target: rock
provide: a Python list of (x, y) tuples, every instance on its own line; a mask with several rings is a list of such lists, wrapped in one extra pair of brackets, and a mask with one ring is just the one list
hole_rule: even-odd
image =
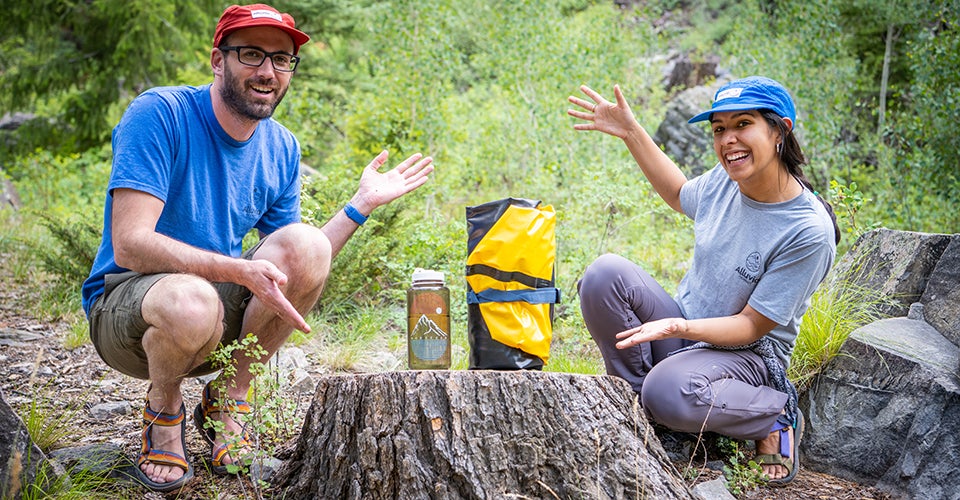
[(712, 85), (694, 87), (680, 93), (668, 103), (665, 117), (651, 138), (690, 176), (699, 175), (716, 164), (715, 156), (709, 156), (709, 160), (703, 160), (713, 153), (711, 136), (704, 133), (703, 123), (691, 124), (686, 120), (709, 107), (715, 91), (723, 82), (719, 81)]
[(273, 457), (258, 457), (249, 467), (249, 477), (256, 480), (268, 482), (277, 470), (283, 465), (283, 461)]
[(280, 379), (285, 381), (293, 389), (301, 393), (309, 393), (313, 392), (316, 386), (316, 382), (306, 369), (311, 366), (305, 352), (302, 349), (294, 347), (283, 347), (275, 355), (276, 366), (279, 373)]
[(10, 371), (18, 374), (29, 376), (40, 375), (38, 376), (50, 377), (54, 375), (53, 371), (49, 366), (43, 365), (39, 365), (34, 362), (21, 362), (10, 366)]
[(941, 255), (935, 267), (931, 273), (921, 298), (923, 319), (935, 328), (955, 345), (960, 346), (960, 235), (952, 238), (949, 244)]
[(887, 315), (897, 317), (906, 315), (910, 305), (920, 300), (932, 272), (953, 237), (948, 235), (877, 229), (864, 234), (856, 241), (851, 249), (838, 262), (831, 274), (831, 280), (843, 279), (852, 284), (874, 290), (890, 300), (877, 306), (880, 312)]
[(891, 493), (916, 498), (955, 498), (960, 489), (960, 477), (955, 473), (960, 460), (960, 436), (955, 431), (960, 423), (960, 383), (956, 371), (960, 357), (960, 349), (925, 322), (903, 318), (892, 318), (873, 323), (855, 331), (804, 397), (801, 405), (808, 416), (808, 426), (802, 442), (804, 465), (814, 470), (870, 485)]
[(280, 370), (281, 374), (292, 371), (297, 368), (307, 368), (310, 364), (305, 353), (302, 349), (295, 347), (282, 347), (275, 355), (277, 367)]
[(50, 459), (59, 463), (62, 468), (72, 477), (82, 474), (91, 474), (98, 477), (126, 478), (124, 471), (131, 467), (135, 467), (131, 459), (125, 455), (121, 446), (108, 443), (100, 443), (89, 445), (64, 448), (52, 451), (50, 455)]
[(723, 478), (717, 478), (712, 480), (697, 484), (692, 490), (694, 495), (701, 500), (735, 500), (735, 498), (727, 489)]
[(410, 371), (321, 377), (295, 450), (274, 477), (274, 486), (286, 498), (507, 498), (694, 498), (675, 470), (642, 413), (628, 383), (618, 378), (533, 371)]
[[(713, 80), (720, 75), (719, 65), (720, 57), (715, 55), (709, 55), (699, 62), (691, 60), (688, 52), (671, 54), (663, 70), (664, 76), (664, 88), (669, 92), (675, 88), (692, 88)], [(708, 100), (706, 106), (711, 105)]]
[(8, 328), (0, 328), (0, 345), (15, 347), (25, 347), (29, 343), (43, 338), (43, 335), (24, 330)]
[(13, 113), (6, 113), (2, 116), (0, 116), (0, 130), (15, 130), (29, 121), (37, 117), (31, 113), (15, 112)]
[(118, 416), (128, 415), (133, 411), (130, 403), (126, 401), (121, 401), (119, 402), (109, 402), (97, 404), (90, 409), (91, 418), (92, 417), (97, 420), (113, 419)]
[[(4, 400), (0, 391), (0, 498), (20, 499), (26, 487), (37, 484), (38, 478), (38, 470), (46, 461), (46, 456), (32, 441), (22, 420)], [(56, 478), (54, 474), (46, 473), (40, 476), (52, 480)], [(43, 489), (46, 485), (38, 485)]]
[(872, 323), (854, 331), (800, 401), (808, 416), (808, 427), (801, 445), (806, 467), (873, 486), (901, 497), (960, 499), (960, 477), (955, 472), (960, 460), (960, 436), (955, 431), (960, 422), (960, 243), (960, 235), (914, 233), (882, 229), (863, 235), (833, 271), (834, 286), (846, 283), (871, 289), (890, 300), (879, 310), (897, 316)]

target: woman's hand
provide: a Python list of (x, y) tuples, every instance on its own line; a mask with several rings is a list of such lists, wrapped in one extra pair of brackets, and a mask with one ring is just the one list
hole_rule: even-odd
[(580, 90), (590, 98), (593, 102), (577, 97), (571, 96), (567, 98), (569, 102), (586, 110), (586, 112), (573, 109), (566, 111), (571, 116), (589, 121), (589, 123), (578, 123), (573, 126), (577, 130), (597, 130), (623, 139), (640, 126), (631, 110), (618, 85), (613, 86), (616, 102), (610, 102), (593, 90), (585, 85), (581, 85)]
[(618, 333), (616, 338), (621, 340), (615, 344), (618, 349), (624, 349), (638, 345), (641, 343), (650, 341), (676, 337), (683, 337), (687, 330), (687, 321), (683, 318), (667, 318), (645, 323), (637, 327)]

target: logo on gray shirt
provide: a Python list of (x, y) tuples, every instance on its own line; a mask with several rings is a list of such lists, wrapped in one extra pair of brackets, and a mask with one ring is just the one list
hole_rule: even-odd
[(754, 251), (747, 256), (744, 266), (737, 266), (736, 271), (743, 280), (754, 285), (759, 282), (759, 275), (757, 274), (761, 266), (761, 256), (759, 252)]

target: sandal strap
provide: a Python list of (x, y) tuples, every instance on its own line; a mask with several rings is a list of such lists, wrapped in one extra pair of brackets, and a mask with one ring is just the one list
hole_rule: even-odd
[(144, 463), (149, 462), (154, 464), (174, 466), (180, 468), (186, 472), (189, 470), (189, 466), (184, 457), (176, 453), (160, 450), (149, 449), (147, 453), (141, 453), (138, 458), (137, 463), (138, 467)]
[(774, 423), (770, 432), (779, 432), (779, 451), (781, 456), (787, 458), (791, 457), (791, 448), (789, 438), (789, 431), (797, 426), (795, 422), (790, 422), (785, 415), (781, 414)]
[(204, 416), (218, 412), (225, 412), (239, 414), (250, 414), (252, 410), (249, 402), (245, 400), (225, 400), (225, 404), (221, 404), (220, 400), (212, 397), (210, 384), (208, 383), (204, 388), (202, 395), (202, 402), (201, 406), (203, 410)]
[(167, 427), (180, 425), (184, 419), (185, 413), (183, 403), (181, 406), (180, 411), (176, 414), (169, 414), (158, 411), (153, 411), (150, 407), (149, 400), (148, 397), (145, 401), (142, 417), (144, 422), (149, 425), (157, 425)]
[(252, 444), (246, 439), (242, 439), (238, 442), (227, 442), (214, 447), (211, 454), (211, 461), (213, 465), (218, 467), (222, 466), (238, 464), (237, 458), (235, 459), (229, 464), (224, 463), (223, 459), (228, 456), (234, 450), (250, 446)]
[(793, 471), (794, 461), (779, 454), (762, 454), (760, 455), (756, 455), (753, 460), (759, 465), (777, 465), (785, 467), (789, 475)]

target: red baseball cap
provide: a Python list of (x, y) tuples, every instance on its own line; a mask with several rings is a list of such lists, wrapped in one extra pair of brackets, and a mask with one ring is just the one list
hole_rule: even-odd
[(218, 47), (224, 37), (240, 29), (263, 26), (274, 27), (285, 31), (292, 39), (294, 43), (294, 54), (298, 53), (300, 46), (310, 40), (309, 36), (295, 27), (295, 21), (289, 13), (281, 13), (274, 8), (264, 4), (243, 5), (233, 5), (227, 8), (221, 16), (217, 25), (213, 42), (213, 47)]

